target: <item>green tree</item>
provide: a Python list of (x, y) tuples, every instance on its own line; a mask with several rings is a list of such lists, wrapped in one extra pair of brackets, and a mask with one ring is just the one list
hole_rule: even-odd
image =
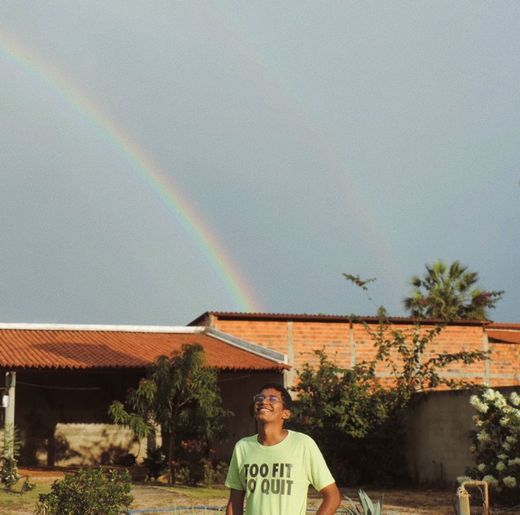
[(161, 356), (157, 358), (149, 376), (140, 381), (138, 388), (129, 392), (125, 404), (118, 401), (113, 402), (108, 411), (114, 422), (129, 427), (139, 439), (144, 437), (158, 425), (161, 429), (163, 441), (168, 457), (168, 479), (171, 484), (173, 477), (173, 468), (172, 464), (174, 448), (184, 437), (201, 442), (208, 452), (212, 442), (223, 436), (225, 421), (231, 413), (223, 408), (217, 381), (217, 372), (205, 365), (203, 348), (199, 345), (184, 345), (181, 352), (174, 352), (171, 357)]
[[(361, 364), (349, 369), (340, 367), (328, 357), (324, 350), (316, 351), (320, 363), (315, 368), (307, 363), (298, 374), (298, 383), (293, 389), (296, 393), (297, 400), (294, 404), (290, 423), (291, 427), (311, 435), (319, 445), (338, 483), (347, 484), (358, 484), (374, 478), (369, 469), (368, 460), (371, 458), (364, 445), (370, 436), (389, 418), (390, 400), (388, 395), (375, 380), (374, 370)], [(372, 471), (377, 473), (383, 469), (379, 467)]]
[[(375, 327), (365, 323), (365, 328), (375, 348), (375, 356), (373, 360), (361, 362), (349, 369), (339, 367), (322, 351), (318, 351), (319, 365), (315, 368), (307, 364), (298, 375), (299, 382), (295, 388), (298, 400), (293, 411), (293, 424), (313, 437), (318, 442), (339, 481), (349, 483), (374, 481), (389, 484), (403, 481), (406, 477), (406, 469), (402, 449), (404, 444), (406, 411), (414, 397), (442, 385), (453, 388), (468, 387), (470, 383), (448, 378), (442, 373), (450, 364), (457, 363), (470, 364), (486, 358), (486, 354), (481, 351), (448, 353), (442, 352), (426, 357), (426, 352), (443, 329), (440, 325), (425, 327), (418, 323), (406, 328), (397, 328), (390, 323), (385, 311), (382, 307), (379, 311), (379, 322)], [(386, 371), (385, 384), (381, 384), (377, 371)]]
[(489, 309), (493, 309), (498, 301), (502, 298), (504, 291), (489, 291), (481, 289), (477, 285), (479, 277), (477, 272), (468, 270), (468, 266), (462, 265), (459, 261), (455, 261), (448, 266), (443, 260), (437, 260), (431, 265), (425, 265), (426, 273), (422, 276), (413, 276), (410, 281), (413, 288), (412, 296), (404, 298), (404, 305), (413, 317), (436, 319), (444, 321), (459, 319), (468, 319), (483, 320), (487, 319)]

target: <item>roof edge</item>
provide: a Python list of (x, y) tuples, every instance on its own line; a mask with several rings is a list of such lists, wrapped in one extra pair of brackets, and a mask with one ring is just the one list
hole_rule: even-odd
[(123, 332), (146, 333), (184, 333), (191, 334), (204, 332), (205, 327), (199, 326), (163, 326), (131, 325), (114, 325), (74, 324), (37, 323), (0, 323), (0, 329), (11, 330), (57, 330), (80, 331), (114, 331)]
[(501, 330), (520, 331), (520, 323), (498, 322), (492, 322), (485, 328), (492, 330)]
[[(298, 314), (276, 313), (239, 312), (206, 311), (188, 324), (188, 326), (199, 324), (204, 318), (213, 315), (222, 320), (253, 320), (276, 321), (306, 321), (338, 323), (353, 322), (370, 323), (379, 323), (380, 319), (378, 316), (337, 315), (321, 314)], [(492, 322), (488, 320), (455, 320), (448, 322), (437, 319), (420, 319), (409, 317), (394, 317), (390, 316), (385, 319), (390, 323), (397, 324), (415, 324), (419, 322), (425, 325), (443, 324), (450, 325), (487, 326)]]
[(288, 360), (286, 355), (251, 342), (246, 341), (235, 337), (229, 334), (213, 328), (205, 328), (205, 334), (206, 334), (222, 341), (236, 347), (274, 362), (288, 366)]
[(209, 311), (205, 311), (193, 320), (187, 323), (187, 326), (198, 326), (204, 318), (208, 317), (212, 314), (215, 313), (219, 313), (217, 312)]

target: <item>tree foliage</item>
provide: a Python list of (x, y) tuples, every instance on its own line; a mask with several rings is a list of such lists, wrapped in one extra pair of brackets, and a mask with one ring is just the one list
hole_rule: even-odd
[(364, 444), (368, 442), (370, 436), (389, 419), (392, 403), (387, 393), (377, 384), (372, 368), (361, 365), (348, 369), (340, 367), (322, 350), (316, 352), (320, 362), (316, 368), (307, 363), (298, 374), (298, 384), (293, 389), (298, 396), (292, 411), (291, 426), (312, 436), (317, 442), (334, 474), (337, 482), (352, 484), (361, 483), (374, 478), (370, 474), (370, 456)]
[(413, 317), (435, 319), (446, 321), (457, 319), (466, 319), (485, 320), (488, 315), (488, 310), (495, 308), (496, 303), (503, 297), (503, 291), (489, 291), (481, 289), (477, 285), (479, 277), (477, 272), (469, 271), (467, 266), (462, 265), (459, 261), (455, 261), (448, 266), (443, 260), (437, 260), (431, 265), (425, 265), (426, 271), (422, 277), (417, 275), (412, 277), (410, 281), (413, 288), (412, 296), (404, 298), (404, 305)]
[(225, 420), (230, 414), (223, 406), (217, 382), (217, 372), (205, 366), (203, 348), (199, 345), (184, 345), (181, 352), (173, 353), (171, 357), (163, 356), (158, 357), (147, 378), (141, 380), (137, 389), (129, 391), (125, 405), (118, 401), (113, 402), (108, 411), (114, 422), (129, 427), (139, 439), (144, 437), (158, 425), (161, 429), (163, 440), (167, 440), (167, 447), (170, 483), (172, 479), (172, 463), (174, 447), (184, 439), (196, 440), (203, 443), (204, 448), (209, 451), (210, 444), (223, 435)]
[[(298, 375), (298, 384), (294, 389), (298, 399), (294, 411), (293, 424), (316, 439), (331, 465), (338, 480), (349, 483), (373, 481), (387, 483), (405, 480), (406, 474), (403, 452), (406, 410), (414, 396), (445, 384), (453, 388), (469, 386), (467, 382), (452, 379), (442, 374), (447, 366), (454, 363), (470, 364), (488, 357), (483, 351), (426, 354), (432, 347), (432, 343), (443, 330), (442, 326), (424, 327), (418, 323), (411, 327), (400, 329), (391, 325), (385, 311), (381, 308), (379, 322), (374, 329), (365, 323), (365, 328), (375, 347), (375, 356), (373, 360), (361, 362), (349, 369), (340, 367), (322, 351), (317, 351), (320, 363), (316, 368), (306, 364)], [(382, 385), (380, 371), (384, 371), (386, 383)]]
[(442, 373), (450, 364), (457, 363), (468, 365), (488, 358), (488, 353), (480, 351), (438, 352), (425, 356), (426, 351), (432, 349), (434, 341), (444, 329), (443, 324), (436, 324), (432, 326), (426, 326), (418, 322), (409, 327), (399, 328), (391, 324), (384, 308), (380, 308), (378, 315), (380, 320), (374, 331), (369, 324), (364, 324), (366, 330), (373, 342), (376, 350), (375, 358), (367, 365), (372, 368), (381, 364), (390, 375), (394, 390), (401, 405), (406, 406), (414, 394), (423, 393), (444, 385), (452, 389), (473, 386), (473, 383), (458, 379), (449, 378)]

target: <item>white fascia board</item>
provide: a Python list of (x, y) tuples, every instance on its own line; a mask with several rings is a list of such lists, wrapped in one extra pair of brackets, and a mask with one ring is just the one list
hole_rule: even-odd
[(132, 325), (101, 325), (79, 324), (64, 324), (42, 323), (0, 323), (0, 330), (33, 330), (92, 331), (123, 332), (146, 333), (181, 333), (188, 334), (204, 332), (205, 327), (199, 326), (154, 326)]
[(213, 328), (205, 327), (204, 333), (224, 342), (269, 360), (279, 363), (287, 364), (288, 362), (287, 356), (274, 350), (269, 349), (258, 344), (242, 340), (229, 334)]

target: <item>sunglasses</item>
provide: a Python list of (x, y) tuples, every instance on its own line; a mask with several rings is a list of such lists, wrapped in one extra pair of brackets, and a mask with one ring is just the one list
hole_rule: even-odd
[(265, 401), (266, 400), (271, 404), (273, 404), (277, 402), (281, 402), (279, 398), (273, 395), (269, 395), (257, 394), (253, 396), (253, 399), (254, 403), (261, 403)]

